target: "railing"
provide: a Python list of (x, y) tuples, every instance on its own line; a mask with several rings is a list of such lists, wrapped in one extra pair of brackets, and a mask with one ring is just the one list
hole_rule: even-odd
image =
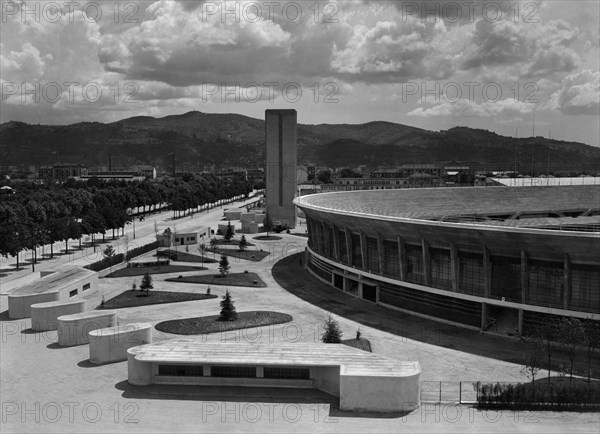
[(421, 381), (421, 402), (436, 403), (447, 403), (470, 404), (476, 403), (478, 399), (479, 382), (459, 382), (437, 381)]

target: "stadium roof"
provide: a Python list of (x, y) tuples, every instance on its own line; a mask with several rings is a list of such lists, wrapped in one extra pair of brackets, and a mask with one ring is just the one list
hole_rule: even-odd
[(490, 223), (503, 226), (528, 227), (543, 226), (582, 225), (582, 230), (592, 230), (600, 224), (600, 186), (563, 186), (537, 187), (507, 187), (417, 188), (412, 189), (372, 190), (326, 193), (299, 197), (294, 202), (301, 207), (333, 213), (399, 219), (435, 220), (462, 223)]

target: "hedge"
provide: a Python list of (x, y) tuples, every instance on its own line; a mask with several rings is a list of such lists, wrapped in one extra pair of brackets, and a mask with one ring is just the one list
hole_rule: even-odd
[(510, 384), (505, 383), (485, 384), (479, 386), (477, 408), (536, 409), (561, 410), (600, 410), (600, 383), (595, 382), (586, 384), (561, 384), (527, 383)]
[(132, 258), (143, 254), (153, 250), (158, 247), (158, 242), (157, 241), (129, 250), (126, 257), (123, 253), (116, 254), (111, 257), (106, 257), (101, 260), (94, 262), (83, 267), (97, 272), (123, 262), (124, 259), (128, 260)]

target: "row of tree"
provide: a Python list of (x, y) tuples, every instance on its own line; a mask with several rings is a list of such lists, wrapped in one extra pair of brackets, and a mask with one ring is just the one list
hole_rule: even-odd
[(572, 382), (573, 373), (576, 360), (582, 353), (586, 356), (588, 382), (591, 378), (594, 354), (600, 346), (600, 323), (591, 319), (581, 320), (576, 318), (558, 317), (549, 317), (539, 325), (531, 336), (524, 338), (524, 347), (525, 363), (524, 370), (531, 378), (533, 383), (538, 370), (546, 365), (548, 372), (548, 383), (550, 383), (550, 372), (553, 357), (559, 350), (567, 355), (569, 362), (567, 371)]
[(54, 255), (52, 244), (63, 240), (68, 254), (68, 239), (79, 239), (81, 248), (81, 237), (85, 234), (91, 235), (93, 245), (95, 233), (104, 235), (110, 230), (114, 231), (122, 228), (136, 217), (167, 207), (180, 214), (196, 210), (205, 205), (236, 196), (247, 195), (251, 192), (251, 185), (245, 181), (221, 179), (211, 175), (204, 174), (157, 181), (104, 181), (93, 179), (87, 182), (70, 180), (61, 185), (21, 184), (17, 194), (3, 196), (0, 202), (0, 256), (17, 256), (18, 267), (18, 253), (24, 250), (31, 250), (34, 254), (32, 265), (37, 261), (37, 247), (50, 244), (50, 258)]

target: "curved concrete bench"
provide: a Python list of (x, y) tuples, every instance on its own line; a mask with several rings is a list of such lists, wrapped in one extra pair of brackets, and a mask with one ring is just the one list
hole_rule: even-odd
[(31, 309), (32, 329), (35, 331), (45, 331), (56, 330), (58, 327), (58, 317), (68, 315), (85, 312), (86, 308), (86, 299), (72, 299), (74, 300), (56, 301), (43, 303), (39, 303), (31, 305)]
[(88, 333), (93, 330), (114, 326), (116, 322), (116, 311), (90, 311), (71, 315), (65, 315), (57, 318), (58, 324), (58, 344), (62, 346), (68, 346), (81, 345), (89, 342), (89, 337)]
[(152, 325), (148, 323), (130, 323), (122, 325), (94, 330), (88, 333), (89, 339), (90, 363), (100, 364), (127, 360), (127, 350), (132, 347), (150, 343), (152, 342)]

